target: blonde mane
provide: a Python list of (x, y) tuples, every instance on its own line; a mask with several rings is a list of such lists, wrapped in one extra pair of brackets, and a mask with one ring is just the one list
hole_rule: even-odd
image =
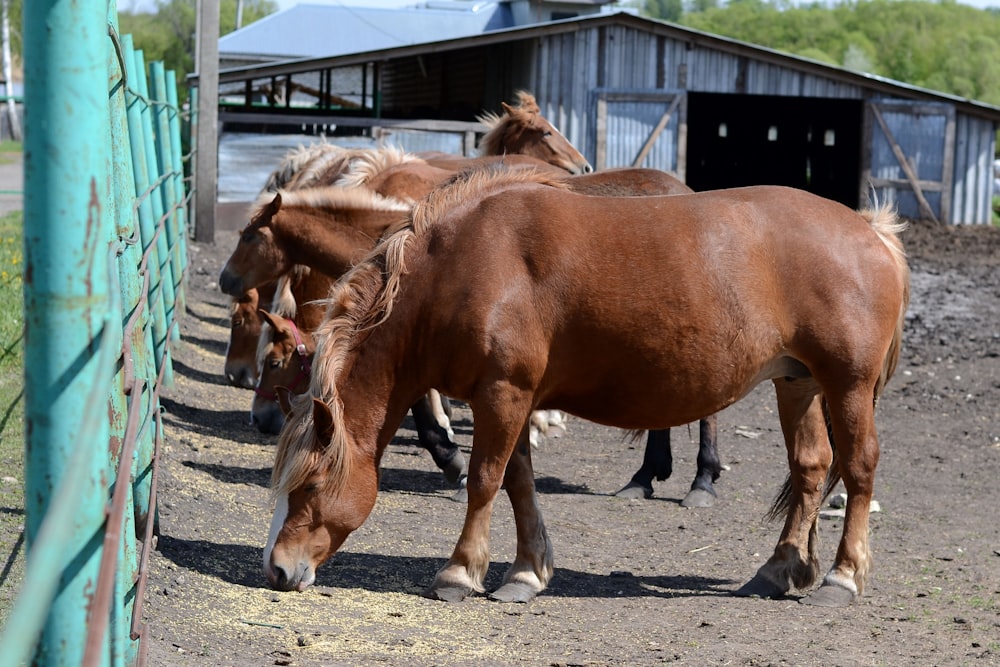
[(540, 109), (533, 95), (524, 90), (520, 90), (515, 93), (519, 103), (514, 107), (504, 104), (505, 113), (501, 115), (489, 111), (477, 117), (477, 120), (487, 127), (488, 131), (480, 141), (480, 155), (501, 155), (505, 153), (504, 142), (509, 127), (518, 123), (524, 123), (529, 115), (540, 115)]
[[(351, 353), (355, 350), (360, 335), (382, 323), (390, 316), (406, 270), (406, 251), (413, 239), (423, 235), (452, 208), (474, 202), (511, 187), (526, 184), (540, 184), (566, 190), (565, 182), (552, 175), (529, 169), (490, 168), (460, 173), (432, 192), (414, 207), (408, 219), (386, 231), (381, 242), (358, 264), (342, 277), (331, 291), (324, 320), (313, 334), (317, 343), (309, 391), (293, 401), (293, 409), (279, 437), (272, 477), (272, 489), (275, 494), (284, 494), (300, 486), (317, 470), (327, 470), (327, 489), (333, 491), (342, 487), (350, 475), (351, 460), (348, 455), (342, 401), (339, 394), (339, 381)], [(323, 401), (331, 411), (333, 422), (333, 438), (319, 453), (313, 446), (316, 436), (312, 416), (311, 401), (313, 397)]]
[(369, 183), (385, 170), (400, 164), (415, 162), (425, 162), (422, 159), (399, 148), (390, 146), (375, 150), (371, 150), (357, 156), (353, 159), (349, 170), (344, 173), (335, 181), (335, 185), (347, 188), (361, 187)]
[(286, 154), (277, 168), (269, 176), (261, 193), (271, 193), (288, 188), (290, 184), (301, 177), (303, 172), (339, 158), (346, 150), (323, 141), (307, 146), (300, 146)]

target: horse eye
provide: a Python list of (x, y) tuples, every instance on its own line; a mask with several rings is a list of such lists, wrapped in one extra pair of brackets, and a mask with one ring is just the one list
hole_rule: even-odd
[(241, 319), (234, 319), (232, 322), (231, 326), (234, 327), (240, 327), (244, 326), (245, 322), (244, 319), (240, 318)]
[(270, 367), (273, 368), (277, 368), (281, 366), (281, 361), (278, 359), (274, 359), (270, 360)]
[(308, 494), (312, 494), (316, 493), (319, 489), (319, 482), (312, 482), (303, 486), (302, 491)]
[(543, 138), (546, 138), (552, 136), (552, 131), (545, 131), (543, 135)]

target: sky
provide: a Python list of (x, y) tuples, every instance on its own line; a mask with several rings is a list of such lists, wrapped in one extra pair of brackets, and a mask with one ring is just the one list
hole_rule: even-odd
[[(340, 4), (362, 4), (365, 0), (277, 0), (278, 9), (285, 9), (300, 3), (335, 5)], [(118, 0), (118, 7), (120, 11), (155, 11), (155, 0)], [(994, 7), (1000, 7), (1000, 0), (958, 0), (959, 2), (979, 8)]]

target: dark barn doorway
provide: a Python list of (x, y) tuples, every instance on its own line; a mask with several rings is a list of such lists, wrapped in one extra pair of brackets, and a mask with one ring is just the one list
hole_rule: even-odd
[(863, 108), (861, 100), (700, 93), (688, 93), (687, 184), (696, 191), (740, 186), (770, 184), (796, 187), (840, 202), (852, 208), (858, 208), (861, 161), (861, 135)]

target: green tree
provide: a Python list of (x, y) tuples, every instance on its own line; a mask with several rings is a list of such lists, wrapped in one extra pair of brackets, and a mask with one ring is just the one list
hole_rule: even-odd
[[(119, 29), (122, 34), (132, 34), (135, 48), (142, 49), (146, 62), (162, 60), (166, 69), (176, 71), (178, 80), (179, 94), (183, 102), (187, 97), (186, 76), (195, 70), (194, 56), (196, 49), (196, 27), (197, 21), (196, 0), (158, 0), (156, 13), (137, 13), (123, 12), (119, 14)], [(245, 26), (276, 11), (277, 6), (274, 0), (244, 0), (242, 18)], [(220, 0), (220, 37), (234, 30), (238, 0)]]
[(644, 13), (650, 17), (675, 22), (679, 21), (683, 13), (683, 0), (646, 0)]

